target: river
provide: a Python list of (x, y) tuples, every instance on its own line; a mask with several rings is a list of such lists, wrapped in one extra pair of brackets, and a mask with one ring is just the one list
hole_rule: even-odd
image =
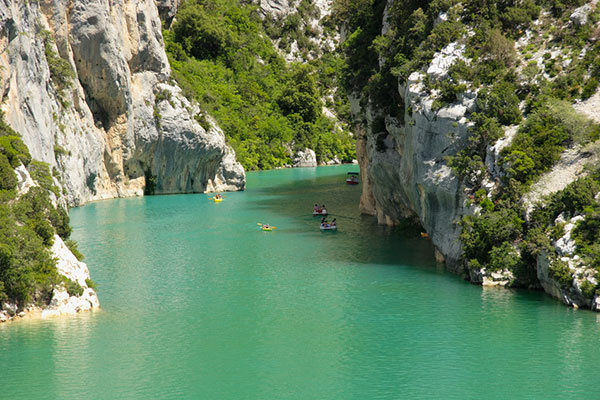
[[(96, 202), (70, 211), (74, 233), (98, 288), (102, 310), (66, 318), (0, 324), (0, 399), (368, 399), (437, 398), (442, 399), (597, 398), (600, 391), (596, 370), (600, 356), (600, 316), (588, 311), (570, 309), (539, 292), (483, 288), (469, 284), (435, 263), (431, 242), (405, 230), (377, 225), (374, 218), (358, 214), (359, 187), (344, 184), (345, 172), (357, 169), (351, 165), (248, 173), (247, 191), (226, 194), (223, 203), (215, 204), (205, 194), (160, 196)], [(311, 217), (313, 203), (324, 203), (338, 221), (338, 232), (319, 232), (318, 217)], [(261, 232), (258, 222), (277, 226), (273, 232)]]

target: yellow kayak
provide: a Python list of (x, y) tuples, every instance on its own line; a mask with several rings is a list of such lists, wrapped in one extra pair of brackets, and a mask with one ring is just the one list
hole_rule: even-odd
[(224, 198), (210, 198), (210, 200), (212, 200), (216, 203), (218, 203), (224, 200), (222, 199)]

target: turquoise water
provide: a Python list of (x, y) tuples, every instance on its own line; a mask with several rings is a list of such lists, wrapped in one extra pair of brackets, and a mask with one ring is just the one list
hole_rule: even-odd
[[(434, 263), (430, 242), (393, 228), (378, 226), (373, 218), (358, 215), (359, 187), (344, 185), (345, 174), (352, 166), (248, 173), (248, 191), (228, 194), (220, 205), (208, 200), (209, 195), (180, 195), (104, 201), (71, 210), (74, 233), (98, 287), (102, 311), (65, 318), (0, 325), (0, 399), (384, 399), (415, 398), (463, 399), (524, 398), (599, 398), (600, 382), (596, 374), (600, 353), (600, 315), (569, 309), (540, 293), (473, 287)], [(314, 202), (325, 203), (339, 220), (339, 232), (319, 232), (317, 217), (310, 216)], [(276, 225), (274, 232), (261, 232), (258, 222)]]

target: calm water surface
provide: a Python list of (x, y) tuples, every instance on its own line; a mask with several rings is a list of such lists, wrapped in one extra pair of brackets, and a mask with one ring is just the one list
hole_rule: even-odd
[[(344, 185), (345, 173), (357, 167), (346, 166), (248, 173), (248, 191), (229, 194), (220, 205), (208, 200), (209, 195), (181, 195), (104, 201), (71, 210), (74, 233), (98, 287), (102, 311), (68, 318), (0, 325), (0, 399), (392, 399), (407, 398), (472, 399), (491, 398), (584, 399), (599, 398), (600, 320), (597, 314), (569, 309), (539, 293), (486, 289), (470, 285), (435, 264), (429, 242), (401, 231), (377, 225), (373, 218), (360, 216), (357, 210), (360, 188)], [(339, 220), (339, 232), (319, 232), (318, 218), (310, 216), (314, 202), (324, 203)], [(256, 223), (270, 223), (278, 228), (272, 232), (261, 232)]]

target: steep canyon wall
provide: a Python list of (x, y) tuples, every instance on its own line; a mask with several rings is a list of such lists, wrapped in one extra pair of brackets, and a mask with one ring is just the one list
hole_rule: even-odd
[[(181, 95), (179, 88), (170, 79), (170, 69), (163, 45), (159, 12), (154, 0), (117, 1), (111, 0), (43, 0), (37, 1), (5, 0), (0, 3), (0, 92), (2, 96), (2, 108), (10, 125), (22, 135), (34, 158), (48, 163), (60, 173), (69, 205), (78, 205), (91, 200), (142, 195), (151, 177), (155, 194), (237, 190), (244, 188), (245, 176), (232, 151), (226, 144), (224, 134), (213, 121)], [(164, 2), (159, 3), (163, 15), (172, 17), (179, 2)]]

